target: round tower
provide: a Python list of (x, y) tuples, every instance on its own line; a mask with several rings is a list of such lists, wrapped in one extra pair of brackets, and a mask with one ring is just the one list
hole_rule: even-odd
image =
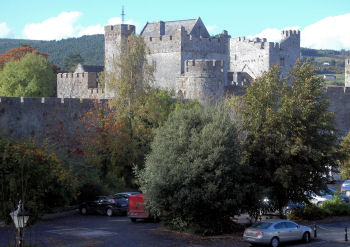
[(196, 99), (202, 103), (206, 102), (213, 103), (219, 99), (222, 99), (224, 95), (224, 83), (225, 79), (224, 74), (224, 61), (218, 60), (201, 59), (199, 60), (185, 60), (184, 65), (185, 72), (181, 76), (177, 78), (176, 83), (176, 94), (178, 98), (189, 99)]

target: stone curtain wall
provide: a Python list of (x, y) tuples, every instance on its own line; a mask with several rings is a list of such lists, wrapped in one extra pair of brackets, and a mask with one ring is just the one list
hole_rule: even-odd
[[(57, 138), (57, 142), (69, 142), (84, 129), (80, 120), (83, 114), (84, 114), (95, 105), (93, 99), (70, 99), (48, 98), (0, 98), (0, 134), (12, 137), (16, 139), (36, 137), (39, 140), (43, 140), (46, 138)], [(106, 100), (100, 100), (99, 103), (106, 103)]]
[(345, 87), (350, 87), (350, 57), (349, 59), (345, 59)]
[(57, 98), (92, 98), (101, 99), (105, 98), (104, 89), (98, 88), (97, 81), (97, 73), (93, 72), (86, 72), (82, 73), (61, 73), (57, 74)]

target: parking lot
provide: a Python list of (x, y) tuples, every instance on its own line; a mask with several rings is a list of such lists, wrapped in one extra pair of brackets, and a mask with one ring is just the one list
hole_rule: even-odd
[[(27, 243), (37, 246), (81, 247), (104, 246), (109, 247), (116, 246), (125, 247), (129, 246), (136, 247), (156, 246), (157, 247), (168, 247), (186, 246), (191, 247), (234, 246), (245, 247), (250, 245), (242, 242), (240, 236), (233, 236), (229, 235), (223, 236), (204, 238), (183, 234), (175, 233), (164, 229), (160, 223), (142, 222), (133, 223), (126, 217), (111, 217), (94, 215), (84, 216), (76, 214), (56, 219), (47, 220), (39, 222), (27, 230), (26, 235)], [(350, 221), (347, 222), (324, 224), (319, 227), (318, 233), (319, 237), (315, 240), (308, 244), (297, 242), (283, 246), (298, 246), (321, 247), (332, 246), (336, 247), (341, 246), (350, 246), (350, 242), (346, 243), (344, 240), (344, 226), (350, 225)], [(11, 227), (0, 227), (0, 246), (8, 246), (11, 242), (13, 238), (13, 233)]]

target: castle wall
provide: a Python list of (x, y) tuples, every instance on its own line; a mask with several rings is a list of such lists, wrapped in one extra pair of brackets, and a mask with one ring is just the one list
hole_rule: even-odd
[[(223, 73), (226, 75), (228, 70), (228, 58), (227, 54), (228, 46), (228, 40), (227, 35), (222, 36), (217, 38), (208, 38), (198, 37), (187, 35), (183, 40), (182, 46), (181, 69), (181, 73), (185, 73), (185, 61), (187, 60), (208, 59), (213, 60), (224, 61)], [(224, 84), (226, 85), (227, 79), (224, 75)]]
[(98, 98), (100, 99), (105, 98), (104, 89), (99, 89), (97, 83), (97, 73), (91, 72), (85, 72), (83, 73), (61, 73), (57, 74), (57, 97), (60, 98)]
[(237, 38), (231, 38), (229, 41), (229, 71), (236, 72), (246, 72), (254, 79), (262, 75), (263, 71), (268, 71), (270, 67), (270, 50), (279, 45), (270, 42), (266, 42), (266, 40), (255, 39), (254, 41), (248, 40), (243, 37)]
[(326, 93), (330, 101), (330, 104), (329, 111), (334, 112), (335, 116), (336, 124), (337, 128), (342, 131), (341, 135), (345, 136), (349, 133), (350, 129), (350, 87), (328, 87)]
[(155, 86), (172, 90), (175, 89), (175, 78), (180, 75), (181, 69), (181, 39), (182, 41), (181, 30), (173, 36), (165, 35), (154, 37), (144, 37), (145, 42), (150, 51), (150, 55), (147, 55), (148, 63), (154, 66), (155, 69), (154, 74), (155, 82)]
[(224, 61), (220, 61), (204, 59), (202, 60), (185, 60), (185, 72), (181, 76), (177, 78), (176, 83), (176, 94), (178, 98), (185, 99), (195, 99), (202, 103), (206, 102), (213, 103), (218, 100), (223, 98), (224, 94)]
[(345, 87), (350, 87), (350, 59), (345, 59)]
[[(82, 124), (79, 120), (83, 114), (93, 107), (93, 100), (89, 99), (71, 99), (49, 98), (0, 98), (0, 133), (17, 139), (24, 138), (34, 137), (42, 141), (44, 138), (57, 137), (59, 142), (63, 142), (66, 140), (62, 137), (70, 137), (74, 138), (82, 130)], [(99, 102), (106, 102), (104, 99)]]

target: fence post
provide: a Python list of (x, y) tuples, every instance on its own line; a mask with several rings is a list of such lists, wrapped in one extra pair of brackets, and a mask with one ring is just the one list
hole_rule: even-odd
[(317, 238), (317, 226), (315, 223), (314, 227), (313, 231), (314, 229), (314, 238)]
[(345, 231), (345, 241), (348, 241), (347, 229), (346, 225), (344, 229)]

